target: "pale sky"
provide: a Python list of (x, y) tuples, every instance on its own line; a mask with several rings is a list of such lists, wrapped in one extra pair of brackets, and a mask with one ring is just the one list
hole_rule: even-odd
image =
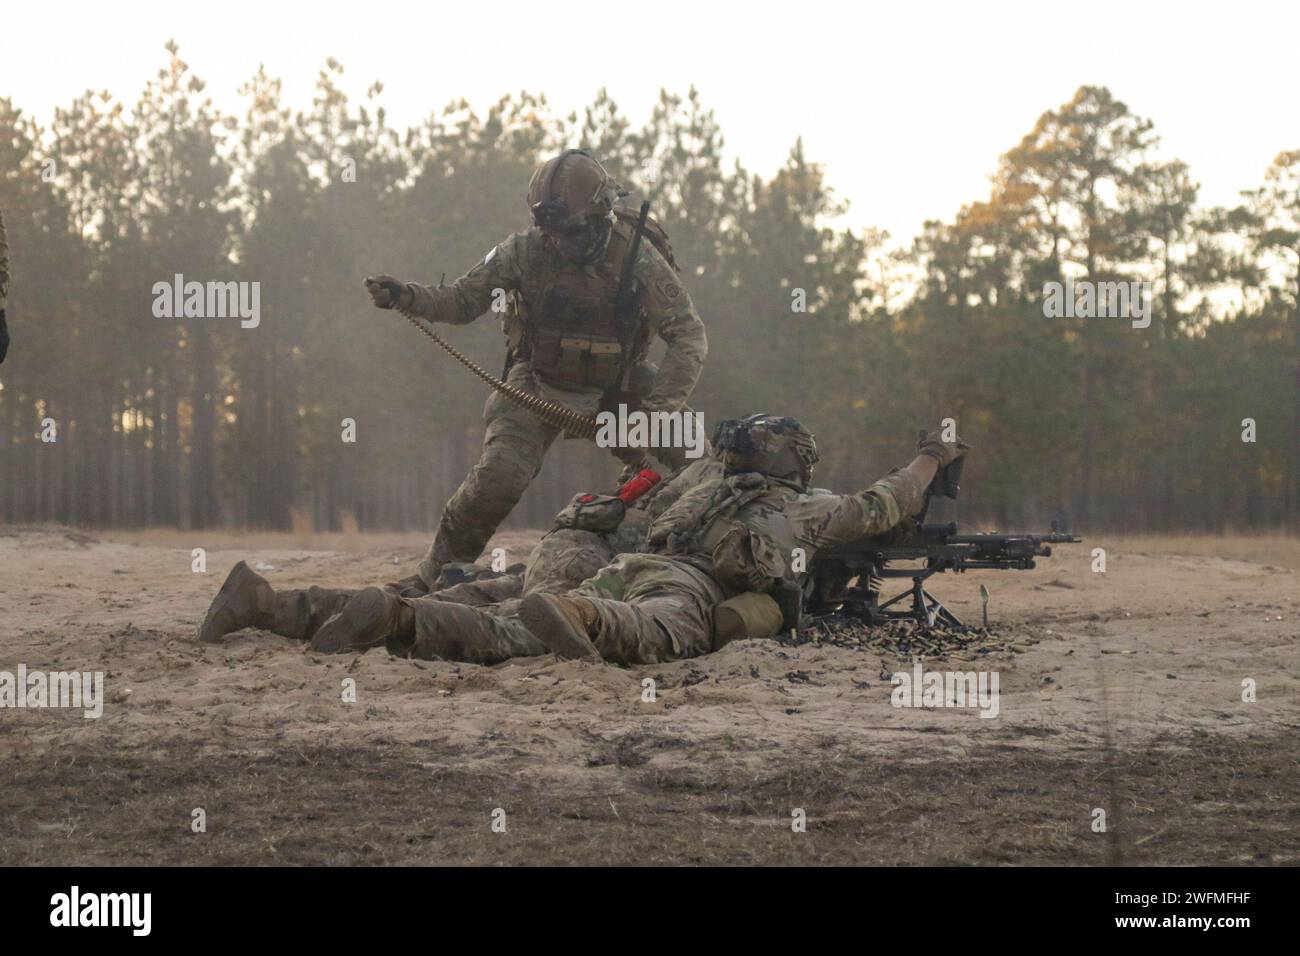
[(306, 108), (317, 71), (329, 55), (344, 63), (346, 91), (359, 98), (374, 79), (383, 80), (391, 121), (401, 127), (462, 96), (481, 111), (503, 94), (523, 89), (544, 93), (558, 114), (582, 108), (604, 85), (634, 126), (646, 119), (660, 87), (683, 93), (694, 83), (718, 117), (730, 154), (755, 173), (771, 174), (801, 134), (809, 158), (825, 165), (832, 186), (852, 204), (846, 225), (886, 227), (898, 241), (910, 239), (926, 218), (951, 218), (962, 203), (987, 197), (988, 179), (1000, 154), (1016, 144), (1041, 112), (1064, 102), (1083, 83), (1106, 85), (1135, 111), (1156, 121), (1164, 155), (1188, 161), (1208, 203), (1232, 203), (1241, 189), (1259, 185), (1265, 167), (1280, 150), (1300, 148), (1299, 4), (1291, 0), (1269, 2), (928, 3), (750, 2), (525, 3), (508, 0), (450, 5), (388, 2), (253, 3), (246, 0), (43, 4), (7, 2), (0, 47), (0, 93), (43, 120), (86, 88), (106, 89), (129, 103), (167, 58), (162, 45), (170, 37), (222, 109), (239, 111), (238, 86), (262, 64), (284, 81), (286, 98), (295, 108)]

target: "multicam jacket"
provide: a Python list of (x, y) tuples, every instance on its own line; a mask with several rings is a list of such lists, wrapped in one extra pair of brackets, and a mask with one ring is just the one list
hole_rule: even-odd
[(714, 576), (736, 590), (764, 590), (777, 579), (788, 577), (795, 548), (802, 550), (806, 568), (818, 549), (885, 532), (919, 509), (924, 491), (907, 471), (895, 471), (858, 494), (806, 493), (789, 483), (752, 472), (708, 480), (692, 488), (655, 520), (646, 539), (651, 550), (674, 556)]
[(668, 344), (651, 393), (640, 402), (645, 411), (676, 411), (687, 401), (699, 377), (707, 351), (705, 327), (673, 269), (651, 242), (642, 242), (633, 274), (638, 306), (631, 330), (618, 327), (615, 302), (623, 261), (631, 246), (632, 229), (623, 221), (614, 224), (604, 258), (589, 266), (578, 266), (557, 255), (538, 228), (514, 234), (491, 250), (480, 264), (450, 284), (434, 286), (407, 284), (413, 295), (412, 312), (434, 321), (465, 325), (490, 310), (502, 311), (505, 297), (511, 300), (503, 319), (515, 359), (530, 362), (535, 376), (548, 384), (576, 391), (606, 391), (618, 387), (627, 370), (644, 360), (653, 334)]

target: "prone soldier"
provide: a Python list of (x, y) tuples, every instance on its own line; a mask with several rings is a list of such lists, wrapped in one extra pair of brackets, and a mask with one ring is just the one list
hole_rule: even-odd
[[(405, 615), (398, 605), (418, 597), (423, 608), (435, 602), (489, 609), (497, 616), (509, 617), (517, 608), (521, 595), (535, 592), (562, 593), (572, 590), (610, 561), (617, 552), (641, 547), (651, 522), (693, 486), (723, 473), (720, 455), (711, 454), (683, 467), (628, 505), (613, 496), (577, 495), (557, 518), (558, 527), (541, 539), (523, 566), (498, 574), (470, 564), (445, 564), (432, 588), (415, 595), (405, 581), (360, 590), (317, 587), (278, 590), (241, 560), (234, 566), (211, 604), (197, 633), (201, 642), (214, 643), (233, 631), (254, 627), (310, 643), (311, 649), (325, 653), (364, 650), (382, 643), (392, 633), (407, 630), (394, 624), (394, 619)], [(545, 651), (523, 631), (524, 645), (535, 655)], [(339, 616), (348, 607), (346, 620)]]
[[(491, 664), (510, 658), (551, 652), (563, 657), (586, 657), (627, 664), (650, 663), (705, 654), (738, 637), (771, 637), (791, 622), (777, 595), (800, 583), (787, 560), (798, 547), (809, 564), (819, 548), (882, 533), (920, 510), (924, 492), (940, 469), (963, 455), (968, 447), (931, 432), (919, 445), (920, 454), (905, 468), (892, 473), (856, 495), (837, 495), (810, 487), (811, 472), (818, 458), (814, 437), (794, 419), (757, 415), (719, 428), (722, 474), (678, 484), (685, 491), (650, 524), (643, 552), (623, 552), (571, 591), (538, 587), (501, 603), (452, 601), (446, 596), (400, 597), (390, 589), (369, 588), (340, 603), (341, 610), (321, 626), (312, 642), (334, 650), (360, 650), (384, 642), (394, 654)], [(590, 539), (577, 538), (570, 555)], [(588, 549), (592, 558), (602, 557), (597, 547)]]

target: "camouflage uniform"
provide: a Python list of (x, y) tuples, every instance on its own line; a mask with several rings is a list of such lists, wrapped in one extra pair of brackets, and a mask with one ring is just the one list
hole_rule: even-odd
[[(598, 631), (592, 639), (604, 659), (620, 663), (650, 663), (700, 655), (712, 651), (712, 611), (719, 603), (748, 589), (722, 580), (706, 543), (711, 539), (707, 532), (700, 538), (706, 545), (693, 544), (682, 554), (624, 554), (571, 593), (590, 600), (599, 615)], [(768, 482), (766, 493), (740, 508), (727, 520), (767, 540), (772, 552), (787, 561), (794, 548), (803, 548), (808, 563), (819, 548), (882, 533), (919, 509), (923, 491), (906, 472), (896, 472), (855, 495), (809, 494), (778, 482)], [(697, 506), (732, 478), (761, 477), (744, 475), (716, 479), (692, 490), (657, 520), (650, 533), (652, 543), (677, 518), (694, 513)]]
[[(594, 642), (604, 660), (627, 664), (652, 663), (702, 655), (713, 651), (713, 610), (719, 604), (746, 589), (720, 580), (710, 552), (690, 550), (683, 554), (621, 553), (568, 594), (588, 599), (596, 609), (600, 622)], [(855, 496), (802, 492), (782, 482), (763, 479), (764, 493), (728, 518), (767, 539), (773, 552), (788, 557), (796, 546), (804, 549), (809, 565), (817, 548), (881, 533), (919, 509), (923, 492), (906, 472), (895, 472)], [(457, 607), (418, 598), (404, 601), (416, 611), (416, 641), (389, 644), (389, 650), (400, 655), (494, 664), (513, 656), (531, 656), (547, 652), (517, 617), (519, 601), (513, 600), (491, 607)], [(609, 545), (589, 532), (568, 532), (568, 549), (555, 549), (572, 563), (550, 557), (558, 572), (537, 576), (528, 570), (534, 586), (524, 592), (563, 593), (563, 569), (596, 557)], [(652, 545), (680, 520), (698, 513), (700, 502), (715, 494), (728, 479), (718, 476), (692, 486), (656, 519), (650, 531)], [(561, 535), (554, 531), (542, 543)], [(740, 479), (763, 477), (743, 474)]]
[[(414, 611), (416, 631), (414, 642), (410, 637), (390, 637), (386, 643), (392, 654), (430, 659), (448, 659), (488, 665), (515, 656), (536, 656), (548, 653), (542, 644), (511, 616), (518, 605), (522, 579), (517, 575), (503, 575), (458, 584), (417, 598), (398, 598)], [(274, 621), (263, 626), (276, 634), (310, 642), (325, 621), (342, 610), (357, 590), (313, 588), (275, 592), (282, 608)], [(438, 648), (438, 653), (426, 652), (426, 648)]]
[[(550, 553), (540, 543), (534, 557), (546, 557), (552, 570), (529, 583), (534, 590), (516, 599), (515, 581), (468, 597), (478, 608), (445, 593), (414, 596), (393, 588), (367, 588), (348, 599), (344, 592), (305, 591), (278, 595), (241, 562), (231, 573), (200, 628), (200, 639), (213, 640), (241, 626), (270, 627), (287, 607), (312, 621), (342, 600), (337, 616), (319, 625), (312, 647), (332, 652), (386, 644), (393, 654), (489, 663), (548, 652), (628, 664), (654, 663), (705, 654), (736, 637), (773, 635), (789, 617), (773, 597), (806, 588), (805, 572), (823, 547), (847, 544), (886, 532), (922, 509), (925, 486), (969, 448), (941, 430), (922, 435), (917, 460), (854, 495), (838, 495), (808, 486), (818, 456), (814, 438), (796, 419), (759, 414), (718, 425), (714, 455), (682, 471), (625, 515), (616, 500), (580, 495), (560, 517), (596, 529), (623, 518), (614, 535), (553, 534)], [(642, 526), (650, 520), (642, 553), (623, 552), (567, 594), (553, 591), (622, 543), (618, 532)], [(918, 466), (924, 456), (937, 464)]]
[(522, 581), (511, 594), (505, 578), (485, 583), (496, 586), (495, 601), (467, 601), (457, 589), (402, 600), (415, 612), (416, 632), (414, 640), (398, 639), (388, 641), (389, 652), (402, 656), (493, 664), (513, 657), (543, 655), (547, 650), (517, 617), (520, 596), (535, 593), (562, 594), (572, 591), (607, 566), (618, 553), (642, 547), (651, 522), (670, 507), (686, 492), (703, 482), (722, 475), (722, 462), (711, 454), (691, 463), (654, 487), (630, 508), (617, 529), (609, 534), (563, 527), (547, 533), (531, 552)]
[[(393, 654), (431, 659), (450, 659), (489, 664), (512, 657), (544, 654), (547, 650), (516, 617), (521, 595), (535, 592), (556, 594), (568, 592), (606, 565), (617, 551), (641, 546), (650, 522), (698, 482), (721, 474), (722, 463), (715, 455), (693, 463), (651, 489), (631, 506), (618, 528), (608, 534), (562, 528), (545, 536), (530, 555), (526, 574), (496, 574), (484, 568), (458, 569), (474, 578), (424, 593), (407, 582), (389, 583), (382, 589), (411, 611), (415, 632), (388, 636), (387, 645)], [(241, 561), (231, 572), (200, 628), (200, 640), (213, 641), (235, 630), (253, 626), (298, 640), (312, 642), (325, 623), (344, 610), (359, 590), (314, 587), (275, 590)]]
[[(786, 576), (785, 558), (801, 547), (809, 565), (818, 548), (884, 532), (920, 507), (923, 490), (907, 471), (895, 472), (855, 496), (806, 491), (793, 482), (757, 473), (719, 475), (723, 463), (712, 457), (695, 463), (661, 486), (661, 492), (630, 511), (618, 531), (608, 535), (566, 529), (549, 534), (534, 550), (527, 578), (510, 575), (472, 581), (423, 596), (388, 598), (409, 609), (413, 628), (403, 634), (394, 629), (385, 642), (391, 654), (492, 664), (511, 658), (547, 654), (547, 646), (519, 619), (521, 593), (568, 594), (586, 600), (596, 613), (592, 640), (603, 659), (625, 664), (654, 663), (712, 652), (714, 608), (732, 596), (764, 587), (757, 582)], [(328, 618), (341, 611), (356, 592), (318, 588), (272, 593), (263, 581), (256, 613), (247, 613), (244, 623), (308, 641)], [(761, 543), (762, 578), (737, 580), (735, 569), (725, 566), (726, 544), (737, 530)], [(573, 582), (650, 523), (645, 545), (662, 553), (620, 553), (575, 587)], [(731, 509), (712, 508), (712, 502), (741, 502)], [(396, 596), (397, 585), (385, 589)]]
[(612, 561), (616, 554), (642, 550), (650, 524), (691, 488), (722, 475), (722, 461), (714, 455), (707, 455), (689, 464), (658, 484), (632, 506), (614, 531), (601, 533), (570, 528), (559, 528), (548, 533), (536, 545), (527, 560), (522, 593), (527, 594), (536, 592), (558, 594), (572, 590)]
[[(651, 334), (667, 342), (667, 351), (648, 394), (638, 404), (645, 412), (681, 410), (698, 380), (708, 346), (704, 326), (671, 266), (650, 242), (642, 242), (634, 270), (642, 318), (630, 357), (619, 354), (607, 317), (633, 230), (617, 221), (603, 256), (592, 264), (578, 266), (555, 253), (538, 227), (514, 235), (493, 249), (480, 264), (452, 284), (433, 288), (409, 282), (410, 311), (433, 321), (465, 325), (489, 310), (503, 293), (512, 297), (505, 324), (515, 361), (506, 380), (518, 388), (564, 404), (586, 415), (600, 409), (603, 397), (619, 385), (619, 367), (643, 365)], [(494, 392), (484, 405), (485, 435), (482, 457), (449, 501), (419, 574), (430, 583), (445, 561), (474, 561), (541, 468), (546, 451), (560, 432)]]
[[(327, 621), (339, 614), (362, 591), (314, 586), (301, 589), (275, 589), (240, 560), (232, 569), (210, 606), (198, 634), (200, 641), (213, 642), (234, 631), (254, 626), (299, 641), (312, 642)], [(511, 598), (519, 598), (522, 574), (495, 574), (484, 569), (481, 577), (424, 594), (421, 599), (430, 602), (450, 602), (472, 607), (493, 605)], [(400, 601), (399, 595), (414, 593), (404, 582), (384, 585), (383, 590)]]

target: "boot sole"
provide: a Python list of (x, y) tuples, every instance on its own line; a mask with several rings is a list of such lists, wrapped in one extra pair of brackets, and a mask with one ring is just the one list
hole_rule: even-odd
[(590, 638), (575, 629), (567, 617), (540, 594), (533, 594), (524, 598), (519, 609), (519, 617), (533, 635), (538, 638), (549, 651), (562, 659), (578, 659), (601, 660), (599, 652)]

